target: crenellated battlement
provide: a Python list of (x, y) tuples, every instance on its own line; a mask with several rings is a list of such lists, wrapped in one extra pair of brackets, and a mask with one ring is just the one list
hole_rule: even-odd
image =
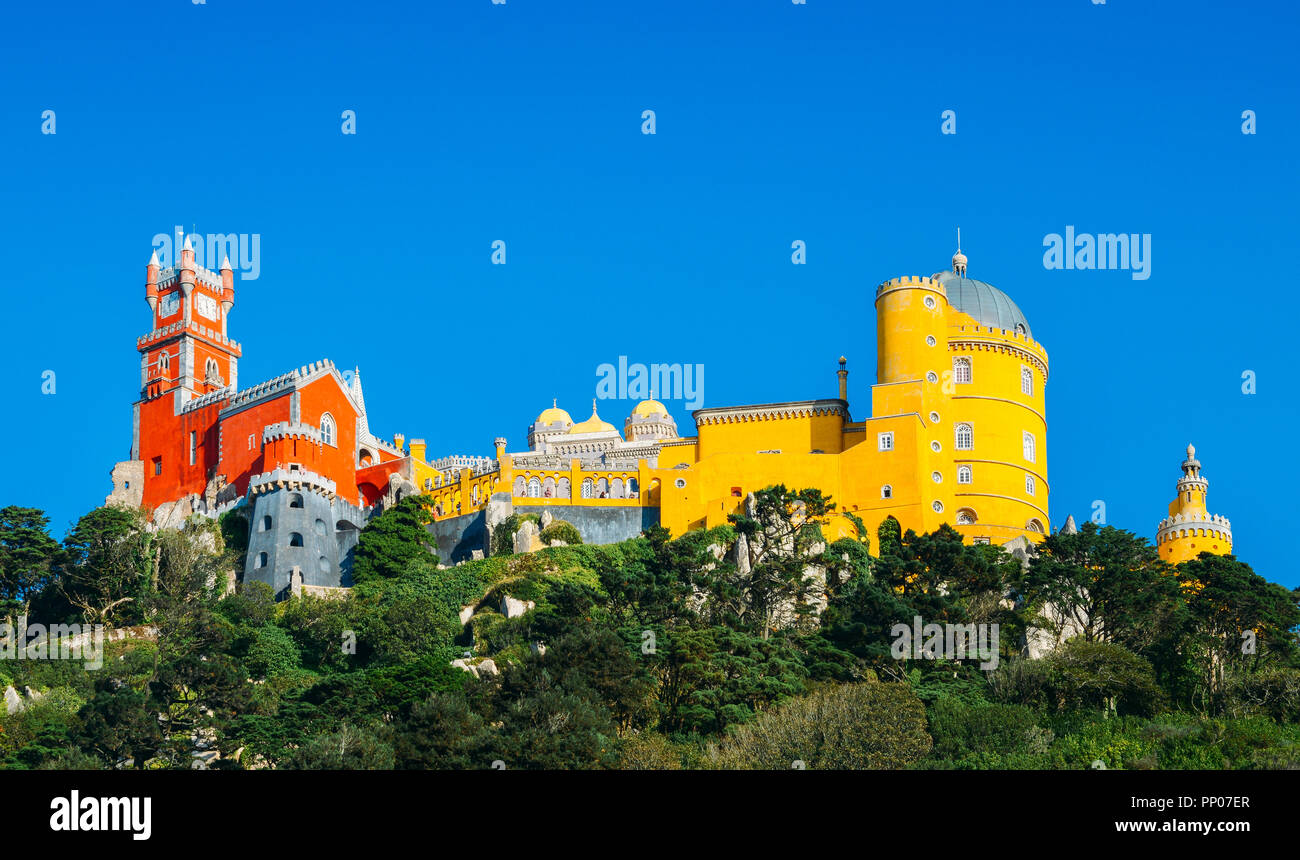
[(226, 386), (195, 398), (183, 404), (180, 411), (184, 413), (195, 411), (220, 402), (228, 398), (234, 391), (233, 387)]
[(312, 471), (277, 468), (269, 472), (256, 475), (250, 479), (248, 490), (250, 496), (281, 489), (304, 489), (320, 491), (331, 497), (336, 496), (337, 486), (335, 481)]
[(877, 296), (891, 289), (907, 287), (919, 287), (932, 289), (941, 293), (945, 292), (943, 286), (928, 276), (902, 276), (887, 280), (879, 285), (877, 289)]
[(290, 438), (300, 438), (319, 443), (323, 442), (320, 428), (310, 425), (301, 423), (279, 422), (279, 423), (266, 426), (263, 431), (263, 441), (268, 442), (279, 439)]

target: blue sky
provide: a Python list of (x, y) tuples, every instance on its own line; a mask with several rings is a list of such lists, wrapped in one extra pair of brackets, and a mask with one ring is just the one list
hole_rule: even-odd
[[(1050, 354), (1048, 450), (1054, 525), (1106, 502), (1108, 522), (1150, 537), (1170, 500), (1185, 446), (1194, 441), (1210, 482), (1210, 508), (1231, 518), (1239, 556), (1269, 578), (1295, 587), (1286, 431), (1297, 424), (1290, 280), (1297, 265), (1295, 8), (1279, 4), (1028, 2), (599, 2), (462, 0), (398, 5), (170, 2), (10, 4), (0, 15), (0, 281), (7, 305), (0, 327), (7, 363), (0, 502), (45, 507), (58, 535), (108, 493), (110, 465), (127, 456), (139, 376), (134, 341), (149, 325), (142, 280), (153, 237), (180, 224), (201, 232), (261, 234), (261, 276), (240, 284), (229, 326), (246, 351), (239, 374), (246, 385), (324, 357), (362, 369), (372, 430), (427, 438), (431, 452), (489, 454), (496, 434), (523, 448), (527, 424), (551, 399), (585, 419), (600, 364), (618, 360), (704, 364), (706, 406), (834, 396), (836, 357), (848, 355), (852, 410), (865, 415), (875, 369), (874, 286), (888, 277), (947, 269), (959, 225), (972, 276), (998, 285), (1017, 301)], [(1152, 277), (1134, 281), (1126, 271), (1046, 271), (1042, 239), (1070, 225), (1081, 233), (1151, 233)], [(620, 426), (630, 403), (603, 403), (602, 416)], [(490, 265), (491, 242), (507, 241), (507, 266)], [(793, 240), (807, 242), (808, 265), (790, 264)], [(357, 111), (357, 135), (341, 134), (342, 111)], [(942, 111), (956, 111), (957, 134), (940, 134)], [(657, 112), (656, 135), (640, 134), (644, 109)], [(1257, 135), (1240, 133), (1245, 109), (1257, 112)], [(56, 111), (56, 135), (40, 133), (44, 110)], [(42, 371), (53, 369), (57, 393), (41, 394)], [(1258, 393), (1242, 394), (1244, 370), (1255, 371)], [(685, 406), (669, 400), (680, 426), (691, 426)]]

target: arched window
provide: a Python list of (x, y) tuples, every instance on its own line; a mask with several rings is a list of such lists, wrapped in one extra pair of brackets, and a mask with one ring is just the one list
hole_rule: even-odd
[(1025, 479), (1025, 492), (1030, 495), (1034, 495), (1035, 491), (1035, 480), (1033, 475), (1026, 474)]
[(361, 466), (365, 467), (372, 464), (374, 457), (372, 453), (366, 449), (363, 448), (359, 450), (358, 457)]
[(322, 519), (316, 519), (314, 525), (314, 529), (318, 535), (324, 537), (327, 533), (327, 525)]
[(336, 425), (332, 416), (329, 412), (322, 414), (320, 426), (322, 441), (326, 444), (335, 445)]
[(290, 534), (289, 547), (302, 547), (304, 544), (302, 534), (295, 532)]
[(970, 358), (958, 357), (953, 359), (953, 372), (954, 382), (963, 384), (972, 382), (972, 368)]
[(524, 477), (520, 476), (521, 477), (516, 477), (513, 483), (513, 495), (517, 497), (523, 497), (525, 494), (525, 490), (526, 486)]
[(321, 574), (330, 574), (330, 564), (328, 558), (321, 556), (318, 560), (318, 568)]
[(582, 480), (581, 489), (581, 498), (588, 499), (592, 498), (594, 494), (594, 485), (590, 477)]
[(1030, 462), (1035, 462), (1035, 439), (1033, 435), (1027, 431), (1023, 433), (1023, 453), (1024, 459)]
[(600, 498), (608, 498), (609, 492), (609, 484), (606, 478), (603, 477), (598, 480), (596, 486), (596, 495)]
[(973, 450), (973, 430), (971, 425), (966, 423), (960, 423), (955, 426), (955, 450)]
[(159, 370), (166, 371), (170, 369), (170, 357), (168, 353), (164, 351), (159, 354), (158, 359), (158, 366)]
[(565, 477), (561, 477), (558, 482), (557, 487), (557, 497), (562, 498), (570, 498), (571, 494), (571, 486), (569, 478)]
[(639, 485), (636, 478), (628, 478), (628, 492), (630, 497), (638, 497)]
[(892, 499), (892, 485), (883, 485), (881, 488), (881, 499)]
[(219, 369), (217, 361), (213, 358), (207, 358), (205, 365), (205, 381), (212, 382), (221, 382)]
[(303, 496), (297, 492), (290, 495), (290, 501), (289, 508), (304, 508), (304, 503)]
[(1038, 519), (1034, 518), (1029, 520), (1026, 524), (1026, 529), (1033, 532), (1042, 534), (1044, 532), (1043, 525)]
[(529, 479), (527, 487), (527, 495), (531, 498), (537, 498), (541, 496), (541, 482), (539, 478), (535, 476)]
[(973, 474), (971, 466), (967, 465), (963, 465), (958, 467), (957, 478), (957, 482), (960, 484), (968, 484), (972, 483), (972, 478)]
[(610, 492), (610, 498), (624, 498), (624, 485), (621, 478), (615, 478), (612, 482)]
[(554, 478), (548, 475), (543, 482), (542, 487), (542, 496), (548, 498), (555, 497), (555, 493), (556, 483)]
[(472, 489), (472, 503), (476, 505), (479, 503), (480, 495), (480, 489), (478, 485), (475, 485)]
[(1033, 371), (1028, 367), (1022, 366), (1021, 375), (1021, 389), (1023, 394), (1033, 396)]
[(973, 509), (967, 508), (962, 508), (957, 511), (956, 518), (957, 525), (974, 525), (977, 521), (977, 517)]

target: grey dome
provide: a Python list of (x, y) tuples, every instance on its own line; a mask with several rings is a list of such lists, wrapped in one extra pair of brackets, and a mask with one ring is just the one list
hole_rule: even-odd
[(1032, 337), (1032, 331), (1025, 316), (1011, 298), (997, 288), (985, 282), (963, 277), (951, 271), (937, 273), (932, 279), (942, 284), (945, 289), (950, 305), (985, 325), (1014, 331), (1018, 325), (1023, 326), (1025, 333)]

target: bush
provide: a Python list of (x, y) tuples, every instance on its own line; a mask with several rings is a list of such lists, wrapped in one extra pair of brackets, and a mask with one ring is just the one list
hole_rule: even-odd
[(552, 541), (559, 540), (568, 545), (580, 545), (582, 540), (578, 529), (569, 522), (561, 520), (556, 520), (540, 532), (540, 538), (544, 544), (549, 546)]
[(534, 514), (513, 514), (494, 527), (492, 535), (492, 556), (508, 555), (513, 553), (513, 545), (514, 535), (525, 521), (539, 522), (538, 516)]
[(1028, 751), (1030, 741), (1038, 727), (1037, 715), (1030, 709), (1021, 705), (972, 703), (955, 698), (942, 698), (929, 709), (929, 730), (934, 740), (933, 756), (939, 758), (956, 760), (975, 753), (989, 753), (1004, 754)]
[(831, 686), (786, 702), (737, 728), (719, 747), (710, 750), (711, 765), (721, 769), (789, 769), (799, 760), (809, 769), (902, 769), (920, 760), (931, 750), (933, 741), (927, 731), (923, 704), (906, 684), (874, 682)]
[(301, 663), (301, 652), (291, 635), (281, 628), (273, 625), (265, 625), (255, 633), (244, 664), (252, 677), (265, 678), (281, 674), (299, 668)]

